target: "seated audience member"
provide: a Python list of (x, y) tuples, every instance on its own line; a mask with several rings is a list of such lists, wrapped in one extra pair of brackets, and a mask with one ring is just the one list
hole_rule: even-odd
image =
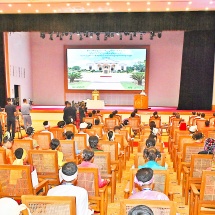
[(130, 116), (132, 118), (134, 118), (136, 115), (135, 111), (134, 113), (133, 111)]
[(136, 116), (140, 117), (140, 115), (138, 113), (138, 109), (134, 109), (133, 113), (134, 111), (135, 115)]
[(60, 128), (64, 128), (66, 124), (66, 122), (64, 121), (60, 121), (57, 123), (57, 127)]
[(96, 112), (97, 114), (96, 110), (93, 110), (92, 113), (93, 116), (96, 116)]
[(156, 120), (159, 116), (158, 115), (158, 112), (156, 111), (154, 113), (153, 111), (153, 116)]
[(136, 199), (155, 200), (169, 200), (169, 198), (163, 193), (155, 191), (152, 190), (153, 186), (154, 179), (153, 176), (153, 170), (150, 168), (143, 168), (138, 170), (134, 179), (134, 182), (140, 191), (135, 193), (128, 198), (131, 199)]
[(37, 142), (37, 140), (33, 139), (34, 132), (34, 128), (32, 127), (28, 127), (26, 131), (27, 136), (22, 139), (28, 139), (33, 140), (33, 148), (39, 150), (40, 150), (40, 148)]
[(60, 150), (60, 141), (57, 139), (52, 139), (50, 145), (51, 150), (56, 150), (58, 155), (58, 166), (60, 166), (60, 167), (64, 165), (62, 164), (66, 163), (62, 160), (64, 160), (64, 156), (62, 152), (58, 150)]
[[(72, 131), (68, 131), (64, 133), (64, 135), (67, 141), (68, 140), (73, 140), (74, 138), (74, 133)], [(81, 152), (81, 150), (78, 150), (78, 145), (76, 141), (75, 144), (75, 148), (76, 154), (80, 154)]]
[[(93, 163), (94, 159), (94, 151), (91, 148), (85, 149), (84, 148), (82, 156), (83, 160), (81, 164), (77, 166), (80, 167), (85, 167), (94, 168), (98, 168), (98, 166), (97, 165)], [(101, 188), (108, 184), (109, 182), (109, 180), (103, 179), (102, 180), (101, 175), (99, 169), (98, 170), (98, 174), (99, 188)]]
[[(114, 129), (114, 133), (116, 134), (120, 134), (120, 126), (115, 126)], [(124, 147), (127, 147), (128, 145), (128, 143), (124, 135), (123, 137), (123, 143)]]
[[(107, 136), (108, 140), (111, 141), (115, 141), (115, 133), (112, 131), (108, 131)], [(119, 143), (118, 144), (118, 154), (120, 154), (120, 149), (121, 147)]]
[(205, 141), (204, 150), (199, 152), (198, 154), (214, 154), (215, 152), (215, 139), (211, 138), (207, 138)]
[(159, 134), (159, 130), (160, 129), (156, 128), (156, 123), (154, 121), (150, 121), (149, 124), (150, 129), (151, 133), (152, 134), (156, 135)]
[(78, 172), (77, 165), (73, 162), (68, 162), (63, 165), (59, 172), (59, 177), (60, 177), (62, 181), (61, 185), (55, 186), (57, 187), (52, 188), (48, 191), (47, 196), (72, 196), (76, 197), (76, 215), (88, 215), (93, 214), (91, 210), (88, 209), (88, 195), (87, 191), (83, 188), (76, 186), (77, 182), (77, 178)]
[(210, 124), (209, 120), (206, 120), (205, 123), (205, 127), (209, 127), (210, 125)]
[(43, 132), (50, 133), (51, 135), (51, 139), (55, 138), (54, 137), (53, 133), (48, 130), (50, 130), (50, 126), (48, 121), (44, 121), (43, 123), (44, 129), (44, 130), (40, 132)]
[(109, 118), (113, 118), (115, 116), (111, 113), (109, 116)]
[(139, 205), (134, 207), (128, 211), (128, 215), (154, 215), (153, 211), (147, 206), (143, 205)]
[(15, 158), (16, 158), (13, 163), (13, 165), (25, 165), (27, 164), (27, 160), (28, 158), (26, 150), (22, 148), (17, 148), (14, 153), (15, 154)]
[(149, 168), (161, 170), (165, 170), (166, 168), (162, 166), (157, 163), (157, 159), (161, 158), (161, 155), (159, 151), (154, 148), (155, 149), (145, 149), (144, 152), (143, 157), (148, 160), (147, 161), (144, 165), (138, 166), (138, 169), (145, 168)]
[(12, 143), (13, 141), (10, 137), (6, 136), (3, 138), (3, 142), (2, 149), (3, 147), (6, 151), (6, 163), (8, 164), (12, 164), (15, 158), (14, 157), (13, 153), (11, 149), (12, 147)]
[(86, 134), (87, 138), (87, 146), (89, 146), (89, 135), (85, 132), (88, 125), (86, 122), (84, 122), (80, 124), (80, 127), (79, 134)]
[(195, 125), (196, 126), (191, 126), (190, 125), (189, 130), (191, 137), (196, 131), (197, 133), (197, 126)]
[(88, 113), (88, 117), (92, 117), (94, 115), (91, 113), (92, 112)]
[(87, 125), (86, 129), (91, 129), (93, 125), (93, 124), (88, 122)]
[(99, 125), (100, 124), (100, 120), (99, 119), (95, 119), (95, 125)]
[(197, 133), (196, 133), (192, 135), (192, 139), (195, 140), (196, 143), (201, 143), (202, 142), (204, 137), (203, 133), (199, 132)]
[(99, 138), (96, 136), (90, 136), (89, 139), (89, 144), (92, 150), (95, 151), (103, 151), (102, 148), (101, 150), (98, 144), (99, 142)]
[(205, 119), (205, 113), (201, 113), (200, 118), (201, 119)]

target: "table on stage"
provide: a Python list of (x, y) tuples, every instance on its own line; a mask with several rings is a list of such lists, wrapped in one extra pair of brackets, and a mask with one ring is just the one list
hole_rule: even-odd
[(137, 109), (148, 109), (148, 96), (139, 94), (135, 95), (134, 96), (134, 108)]
[(104, 100), (84, 100), (86, 103), (86, 105), (88, 109), (104, 109), (105, 105)]

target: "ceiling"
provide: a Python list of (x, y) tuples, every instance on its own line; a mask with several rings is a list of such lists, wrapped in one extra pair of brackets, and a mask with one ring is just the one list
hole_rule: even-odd
[(170, 11), (168, 12), (179, 11), (215, 11), (215, 0), (142, 0), (144, 1), (132, 0), (128, 1), (122, 0), (113, 0), (109, 1), (99, 0), (82, 0), (76, 1), (54, 0), (20, 0), (0, 0), (0, 13), (3, 14), (36, 13), (96, 13), (119, 12), (163, 12)]

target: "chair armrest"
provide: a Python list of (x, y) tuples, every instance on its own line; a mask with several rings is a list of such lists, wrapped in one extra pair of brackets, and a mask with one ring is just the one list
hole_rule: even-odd
[(111, 167), (111, 171), (116, 171), (117, 167), (117, 165), (116, 164), (112, 164)]
[(42, 192), (43, 195), (46, 195), (48, 191), (48, 186), (49, 180), (45, 179), (46, 180), (41, 181), (38, 185), (33, 188), (34, 195), (35, 195), (43, 188), (45, 188), (45, 191)]
[(168, 196), (171, 202), (172, 201), (173, 201), (174, 196), (173, 195), (175, 194), (171, 191), (168, 192)]
[(104, 193), (106, 190), (108, 186), (107, 185), (103, 186), (105, 187), (99, 188), (99, 193)]
[(178, 145), (173, 145), (174, 150), (175, 149), (178, 149)]
[(195, 184), (191, 184), (191, 190), (194, 194), (195, 195), (200, 195), (199, 191), (197, 189)]
[(183, 166), (183, 170), (185, 174), (189, 174), (190, 172), (187, 166)]
[(129, 183), (127, 183), (125, 188), (124, 191), (124, 198), (127, 199), (128, 199), (130, 193), (129, 189), (130, 185), (130, 181), (127, 182)]

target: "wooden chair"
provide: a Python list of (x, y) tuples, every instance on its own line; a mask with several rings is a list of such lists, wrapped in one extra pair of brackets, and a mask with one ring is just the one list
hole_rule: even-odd
[(96, 135), (98, 135), (101, 140), (103, 137), (103, 125), (93, 125), (92, 128), (93, 129), (96, 131)]
[(156, 125), (157, 128), (161, 128), (161, 117), (156, 118), (155, 119), (152, 115), (149, 120), (149, 124), (151, 121), (154, 121)]
[(0, 164), (6, 164), (7, 163), (6, 160), (6, 150), (5, 149), (0, 147)]
[(185, 143), (183, 146), (183, 150), (182, 154), (178, 154), (178, 158), (177, 177), (178, 183), (180, 186), (181, 178), (181, 173), (184, 165), (185, 166), (190, 166), (191, 159), (191, 155), (194, 154), (198, 154), (198, 152), (202, 151), (203, 147), (204, 147), (204, 143), (198, 143), (194, 142), (196, 143)]
[(75, 135), (76, 128), (75, 130), (75, 125), (71, 124), (67, 124), (69, 125), (65, 125), (64, 129), (66, 130), (64, 131), (72, 131)]
[(92, 129), (86, 129), (85, 132), (90, 136), (95, 136), (96, 134), (96, 130)]
[(105, 187), (101, 188), (99, 188), (98, 184), (98, 169), (96, 168), (88, 168), (78, 167), (78, 171), (77, 186), (81, 187), (86, 189), (88, 193), (90, 205), (92, 209), (93, 209), (96, 211), (100, 211), (100, 214), (102, 215), (106, 215), (107, 213), (108, 198), (108, 194), (107, 185)]
[(33, 149), (33, 140), (29, 139), (14, 139), (14, 142), (12, 148), (13, 153), (17, 148), (22, 148), (26, 150), (27, 153), (28, 151)]
[[(154, 179), (154, 188), (153, 190), (164, 193), (165, 194), (169, 197), (170, 200), (173, 200), (173, 193), (169, 191), (169, 170), (153, 170), (154, 174), (153, 173)], [(130, 180), (126, 186), (125, 190), (124, 191), (124, 198), (126, 198), (126, 199), (132, 194), (134, 187), (134, 178), (136, 174), (138, 169), (131, 169), (130, 172)]]
[(120, 215), (128, 215), (129, 210), (138, 205), (145, 205), (149, 207), (153, 211), (154, 215), (176, 215), (176, 208), (177, 204), (176, 203), (172, 201), (156, 200), (145, 200), (137, 199), (139, 200), (133, 199), (125, 199), (120, 201)]
[(104, 131), (107, 132), (109, 130), (113, 130), (116, 125), (119, 125), (117, 123), (117, 119), (115, 118), (105, 118)]
[(37, 142), (40, 148), (44, 150), (46, 150), (50, 148), (51, 136), (51, 134), (47, 132), (37, 132), (39, 133), (35, 133), (33, 137)]
[(210, 118), (209, 117), (209, 121), (211, 126), (215, 126), (215, 117), (214, 116)]
[(54, 136), (54, 138), (61, 140), (64, 140), (65, 139), (64, 134), (64, 128), (55, 127), (51, 127), (50, 130), (50, 132), (52, 132)]
[(80, 133), (74, 135), (74, 141), (77, 143), (78, 149), (83, 151), (86, 147), (87, 149), (87, 135), (85, 134), (78, 134)]
[(65, 159), (68, 163), (68, 161), (72, 161), (76, 163), (77, 165), (79, 162), (79, 160), (80, 156), (78, 155), (76, 155), (75, 144), (74, 140), (60, 140), (61, 150), (63, 152), (64, 156), (64, 161)]
[(130, 151), (130, 146), (133, 145), (133, 139), (129, 138), (131, 139), (128, 139), (129, 134), (128, 136), (128, 130), (122, 129), (120, 131), (121, 136), (122, 134), (126, 140), (128, 144), (127, 148), (126, 146), (125, 155), (126, 159), (129, 160), (130, 158), (130, 153), (131, 149)]
[[(138, 153), (142, 153), (141, 152), (143, 153), (143, 151), (146, 147), (146, 143), (144, 142), (139, 142), (138, 145)], [(156, 146), (154, 147), (156, 147), (158, 151), (163, 152), (164, 150), (163, 144), (161, 141), (160, 143), (156, 143)]]
[(43, 191), (39, 194), (42, 195), (46, 195), (48, 190), (48, 180), (44, 180), (35, 187), (33, 187), (31, 177), (31, 173), (30, 166), (28, 165), (0, 165), (0, 197), (7, 197), (12, 198), (16, 200), (20, 200), (22, 195), (36, 195), (43, 187)]
[(194, 184), (199, 183), (197, 184), (201, 184), (201, 181), (202, 171), (207, 169), (207, 168), (211, 166), (211, 162), (213, 157), (213, 155), (197, 154), (193, 155), (191, 155), (191, 161), (189, 170), (188, 167), (184, 166), (182, 185), (182, 195), (185, 196), (185, 205), (189, 204), (188, 203), (188, 196), (190, 188), (190, 185), (194, 183)]
[(214, 138), (215, 140), (215, 130), (211, 131), (208, 131), (207, 134), (207, 138)]
[[(93, 125), (94, 125), (95, 119), (95, 117), (85, 117), (84, 119), (83, 117), (83, 122), (90, 123)], [(97, 118), (97, 117), (96, 116), (96, 118)]]
[(99, 143), (101, 147), (101, 149), (105, 152), (110, 152), (111, 163), (112, 165), (116, 165), (117, 166), (116, 170), (118, 171), (118, 179), (119, 183), (121, 183), (122, 173), (122, 157), (120, 153), (118, 153), (118, 142), (114, 141), (107, 141), (101, 140), (103, 141), (99, 141)]
[(59, 185), (60, 181), (59, 180), (58, 159), (57, 155), (57, 151), (51, 150), (29, 150), (28, 155), (29, 164), (30, 164), (36, 168), (39, 180), (48, 179), (50, 185)]
[(205, 123), (206, 119), (197, 119), (196, 122), (197, 127), (198, 131), (202, 131), (200, 130), (205, 127)]
[(191, 115), (193, 116), (189, 116), (189, 118), (188, 125), (191, 126), (193, 125), (193, 121), (196, 116), (197, 115)]
[[(31, 213), (31, 215), (45, 214), (46, 215), (60, 215), (58, 214), (65, 215), (76, 215), (76, 201), (75, 197), (71, 196), (70, 197), (54, 196), (37, 196), (27, 195), (23, 195), (21, 199), (22, 199), (22, 203), (26, 205), (29, 209)], [(24, 215), (30, 215), (27, 210), (25, 210), (21, 213)]]
[(129, 119), (129, 126), (131, 126), (131, 128), (133, 131), (133, 132), (138, 134), (140, 139), (141, 128), (140, 123), (141, 123), (139, 117), (138, 118), (136, 117), (129, 117), (128, 121)]
[(94, 162), (99, 168), (100, 173), (102, 178), (106, 178), (110, 179), (111, 191), (111, 203), (115, 202), (114, 201), (114, 196), (116, 193), (116, 165), (111, 165), (110, 156), (110, 152), (102, 152), (96, 151), (94, 155)]
[[(143, 153), (136, 153), (134, 156), (134, 164), (135, 168), (138, 168), (138, 166), (143, 165), (147, 162), (143, 157)], [(161, 157), (157, 162), (158, 164), (165, 167), (165, 161), (166, 157), (165, 153), (161, 153)]]
[[(193, 184), (191, 184), (191, 191), (189, 209), (190, 209), (189, 214), (190, 215), (203, 215), (215, 214), (215, 188), (214, 190), (215, 184), (215, 171), (203, 171), (201, 180), (201, 184), (200, 186)], [(200, 192), (199, 190), (200, 188)]]

